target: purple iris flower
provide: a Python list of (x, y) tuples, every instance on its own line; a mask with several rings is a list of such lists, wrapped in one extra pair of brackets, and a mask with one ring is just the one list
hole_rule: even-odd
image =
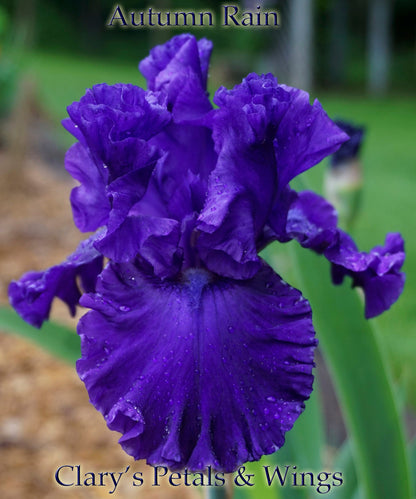
[(123, 433), (120, 442), (126, 453), (155, 465), (202, 470), (209, 465), (226, 472), (280, 448), (312, 391), (313, 356), (316, 343), (309, 304), (299, 291), (285, 283), (257, 254), (268, 242), (296, 240), (302, 245), (324, 255), (332, 264), (335, 284), (347, 276), (365, 291), (367, 317), (374, 317), (390, 307), (403, 290), (404, 276), (400, 271), (404, 258), (402, 236), (389, 233), (385, 245), (366, 253), (359, 252), (349, 236), (337, 228), (337, 216), (332, 206), (314, 192), (294, 192), (288, 185), (292, 179), (338, 149), (349, 137), (330, 120), (317, 100), (311, 106), (307, 92), (279, 84), (273, 75), (250, 74), (230, 91), (222, 87), (214, 95), (214, 109), (205, 88), (212, 44), (184, 33), (153, 49), (139, 66), (148, 83), (148, 91), (129, 84), (96, 85), (68, 108), (69, 118), (63, 124), (79, 141), (66, 153), (66, 169), (81, 184), (72, 191), (71, 200), (75, 223), (82, 232), (96, 231), (66, 261), (43, 272), (31, 272), (9, 286), (10, 301), (25, 320), (38, 327), (47, 319), (55, 295), (67, 303), (72, 313), (78, 304), (91, 309), (79, 320), (78, 331), (82, 341), (82, 356), (76, 366), (94, 405), (103, 415), (110, 429)]

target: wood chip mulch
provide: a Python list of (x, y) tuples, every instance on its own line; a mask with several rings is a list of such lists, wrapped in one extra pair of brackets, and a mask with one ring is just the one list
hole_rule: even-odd
[[(113, 488), (109, 479), (105, 486), (61, 487), (56, 482), (54, 476), (59, 467), (65, 465), (81, 465), (81, 474), (93, 472), (122, 472), (130, 465), (130, 471), (121, 479), (114, 496), (154, 498), (189, 498), (201, 496), (194, 487), (151, 486), (153, 469), (142, 462), (136, 462), (122, 451), (118, 443), (119, 434), (108, 430), (102, 417), (89, 402), (87, 393), (73, 366), (67, 365), (24, 339), (0, 332), (0, 498), (5, 499), (22, 499), (89, 498), (112, 497), (108, 494)], [(0, 298), (2, 305), (7, 304), (7, 287), (10, 280), (19, 278), (26, 271), (43, 269), (60, 262), (75, 249), (82, 236), (73, 225), (68, 195), (73, 185), (70, 180), (56, 173), (36, 159), (27, 159), (18, 169), (8, 168), (10, 160), (5, 153), (0, 153)], [(60, 302), (53, 306), (52, 319), (75, 326), (76, 320), (69, 320), (66, 308)], [(144, 486), (132, 487), (132, 476), (135, 471), (143, 472)], [(68, 474), (68, 480), (76, 475)]]

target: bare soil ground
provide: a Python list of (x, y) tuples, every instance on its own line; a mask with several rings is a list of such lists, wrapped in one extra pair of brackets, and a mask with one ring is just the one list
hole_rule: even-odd
[[(122, 472), (130, 465), (129, 474), (121, 479), (116, 493), (118, 497), (173, 498), (188, 498), (199, 496), (193, 487), (151, 486), (153, 469), (140, 462), (136, 462), (121, 450), (117, 442), (119, 435), (108, 430), (102, 417), (89, 402), (87, 393), (73, 366), (66, 365), (25, 340), (0, 332), (0, 496), (4, 499), (100, 498), (109, 496), (112, 486), (101, 486), (62, 487), (57, 484), (54, 477), (56, 470), (63, 465), (81, 465), (81, 473), (94, 472)], [(2, 304), (7, 304), (7, 287), (10, 280), (19, 278), (26, 271), (43, 269), (60, 262), (75, 249), (82, 236), (73, 225), (68, 195), (73, 185), (69, 179), (54, 171), (41, 161), (26, 155), (22, 164), (13, 164), (15, 155), (0, 151), (0, 299)], [(76, 320), (70, 320), (65, 306), (57, 302), (53, 308), (52, 319), (75, 325)], [(144, 483), (143, 487), (132, 487), (133, 471), (143, 471)]]

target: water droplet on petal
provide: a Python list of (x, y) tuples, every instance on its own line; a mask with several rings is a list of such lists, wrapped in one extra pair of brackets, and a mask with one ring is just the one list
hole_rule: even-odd
[(267, 401), (272, 403), (275, 402), (276, 402), (276, 398), (272, 396), (268, 396), (266, 399)]

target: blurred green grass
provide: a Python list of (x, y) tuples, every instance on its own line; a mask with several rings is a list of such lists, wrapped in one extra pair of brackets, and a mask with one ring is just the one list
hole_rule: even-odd
[[(391, 310), (375, 321), (388, 352), (396, 377), (408, 384), (409, 394), (414, 394), (412, 401), (416, 405), (416, 230), (415, 215), (416, 205), (416, 96), (393, 96), (383, 99), (373, 99), (363, 96), (343, 94), (335, 95), (316, 91), (311, 97), (318, 97), (331, 118), (342, 118), (366, 126), (367, 132), (363, 149), (362, 160), (364, 165), (365, 181), (362, 210), (352, 233), (361, 249), (369, 250), (372, 246), (382, 244), (386, 233), (397, 231), (402, 233), (406, 242), (407, 259), (405, 265), (407, 279), (404, 294)], [(26, 68), (36, 80), (40, 98), (58, 126), (60, 120), (66, 117), (66, 106), (78, 99), (85, 93), (85, 89), (97, 83), (129, 82), (145, 87), (145, 83), (136, 66), (124, 63), (109, 63), (76, 57), (51, 55), (44, 53), (32, 53), (26, 57)], [(307, 183), (318, 192), (322, 192), (322, 181), (326, 166), (324, 162), (306, 174)], [(66, 133), (68, 144), (72, 138)]]
[[(23, 64), (25, 70), (35, 81), (38, 95), (44, 107), (58, 126), (61, 120), (67, 117), (66, 109), (68, 105), (82, 97), (87, 89), (96, 84), (103, 83), (113, 84), (121, 82), (134, 84), (145, 88), (146, 83), (138, 70), (138, 67), (124, 62), (117, 63), (113, 61), (109, 64), (101, 60), (94, 60), (77, 56), (51, 54), (37, 52), (26, 55)], [(62, 140), (68, 144), (73, 142), (72, 136), (62, 130)]]
[[(340, 117), (366, 126), (367, 130), (362, 153), (362, 160), (364, 168), (364, 188), (362, 208), (353, 230), (353, 235), (360, 249), (367, 250), (376, 245), (383, 244), (386, 232), (401, 232), (404, 238), (407, 257), (404, 267), (406, 274), (405, 290), (398, 302), (380, 317), (374, 320), (387, 348), (397, 378), (401, 379), (408, 387), (413, 404), (416, 403), (416, 311), (415, 303), (416, 289), (416, 150), (416, 97), (408, 97), (394, 96), (382, 99), (344, 95), (324, 95), (318, 96), (328, 114), (334, 118)], [(306, 174), (308, 181), (313, 188), (322, 192), (322, 179), (326, 165), (320, 165)]]

